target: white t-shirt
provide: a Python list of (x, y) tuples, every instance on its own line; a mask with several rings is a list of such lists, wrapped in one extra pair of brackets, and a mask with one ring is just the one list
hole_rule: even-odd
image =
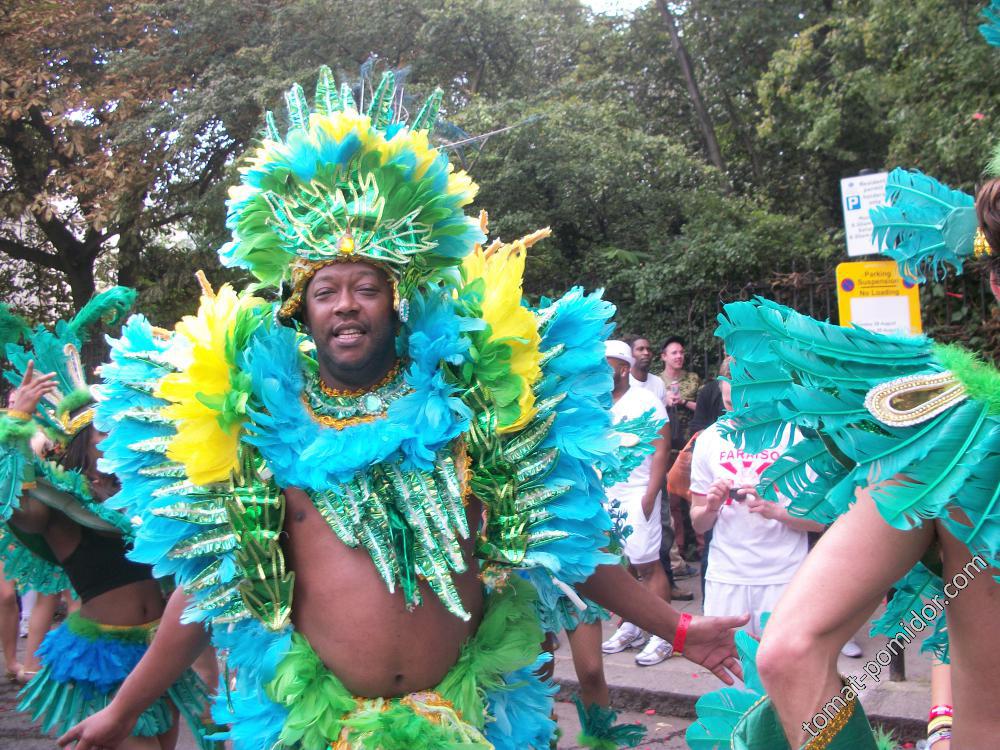
[[(726, 500), (720, 509), (713, 530), (706, 580), (728, 584), (751, 585), (768, 585), (788, 583), (808, 553), (808, 540), (806, 532), (793, 529), (780, 521), (767, 519), (759, 514), (749, 512), (745, 503)], [(695, 444), (692, 460), (690, 488), (692, 493), (704, 495), (713, 482), (722, 478), (730, 479), (736, 487), (746, 484), (757, 485), (761, 474), (782, 455), (791, 442), (786, 439), (781, 445), (757, 454), (746, 454), (725, 438), (717, 422), (701, 432)]]
[[(637, 418), (653, 409), (655, 419), (668, 420), (664, 404), (660, 402), (648, 391), (643, 388), (632, 386), (611, 408), (612, 422), (616, 424), (628, 420)], [(652, 454), (645, 457), (640, 465), (633, 470), (627, 480), (619, 483), (608, 489), (607, 496), (622, 501), (642, 496), (648, 487), (652, 460)]]
[(666, 404), (666, 388), (661, 378), (658, 376), (647, 374), (647, 380), (641, 381), (630, 374), (630, 386), (642, 388), (650, 392), (658, 399), (661, 404)]

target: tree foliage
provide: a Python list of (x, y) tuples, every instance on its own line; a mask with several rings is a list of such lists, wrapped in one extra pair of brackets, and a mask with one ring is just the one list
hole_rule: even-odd
[[(538, 298), (574, 284), (606, 287), (624, 329), (656, 337), (679, 331), (693, 336), (695, 349), (714, 352), (709, 329), (720, 302), (756, 291), (799, 290), (806, 276), (817, 290), (843, 253), (838, 181), (861, 170), (913, 165), (966, 190), (972, 188), (993, 145), (992, 124), (1000, 114), (994, 68), (999, 53), (985, 44), (976, 30), (981, 2), (861, 0), (652, 0), (629, 16), (599, 15), (578, 0), (364, 0), (165, 0), (158, 2), (11, 0), (0, 13), (0, 251), (7, 255), (0, 282), (22, 309), (40, 319), (82, 304), (97, 285), (117, 282), (138, 286), (142, 308), (164, 325), (191, 307), (198, 290), (189, 275), (201, 265), (216, 282), (234, 275), (219, 269), (212, 253), (225, 238), (223, 201), (246, 149), (260, 133), (265, 109), (281, 110), (282, 92), (295, 80), (310, 88), (320, 64), (327, 64), (363, 98), (382, 69), (394, 69), (404, 82), (404, 106), (439, 85), (445, 90), (444, 124), (435, 136), (460, 162), (482, 186), (478, 204), (491, 212), (491, 229), (508, 238), (549, 224), (555, 236), (533, 248), (527, 271), (527, 291)], [(943, 310), (938, 331), (991, 345), (979, 307)], [(687, 66), (672, 44), (666, 9), (689, 61)], [(705, 156), (709, 129), (718, 143), (718, 158)]]

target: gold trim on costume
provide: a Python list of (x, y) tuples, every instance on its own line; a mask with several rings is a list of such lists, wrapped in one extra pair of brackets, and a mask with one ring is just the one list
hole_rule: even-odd
[(75, 436), (79, 432), (88, 425), (92, 423), (95, 415), (95, 406), (90, 406), (71, 420), (68, 414), (64, 414), (60, 419), (60, 423), (67, 434), (71, 437)]
[(358, 424), (371, 422), (384, 417), (384, 414), (374, 415), (367, 415), (342, 418), (338, 418), (327, 415), (322, 415), (318, 414), (312, 409), (308, 403), (303, 403), (310, 415), (318, 422), (326, 426), (337, 429), (341, 429)]
[(974, 257), (985, 257), (991, 254), (992, 250), (981, 227), (976, 230), (973, 246)]
[(386, 375), (376, 383), (370, 386), (354, 390), (332, 388), (324, 383), (321, 379), (317, 381), (323, 393), (328, 396), (333, 397), (357, 397), (365, 395), (386, 385), (399, 375), (402, 364), (402, 360), (397, 360), (396, 362)]
[(871, 389), (866, 396), (864, 405), (873, 416), (884, 424), (893, 427), (911, 426), (922, 423), (940, 414), (968, 397), (966, 390), (959, 380), (950, 372), (908, 376), (883, 383)]
[(18, 420), (26, 422), (30, 422), (33, 418), (31, 414), (23, 411), (12, 409), (8, 409), (4, 411), (8, 417)]
[(807, 742), (803, 750), (825, 750), (833, 741), (842, 729), (847, 725), (854, 713), (856, 706), (857, 698), (855, 696), (846, 702), (844, 707), (838, 711), (825, 727), (813, 738)]

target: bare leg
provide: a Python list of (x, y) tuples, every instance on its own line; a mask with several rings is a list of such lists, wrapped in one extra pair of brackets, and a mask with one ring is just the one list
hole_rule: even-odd
[(606, 708), (610, 705), (608, 689), (604, 674), (601, 647), (602, 631), (600, 622), (581, 624), (574, 630), (567, 632), (575, 669), (579, 680), (581, 700), (585, 706), (597, 704)]
[(21, 666), (17, 661), (16, 653), (19, 621), (19, 614), (14, 583), (3, 577), (3, 568), (0, 564), (0, 645), (2, 649), (5, 662), (5, 667), (8, 674), (16, 674)]
[(1000, 651), (996, 647), (1000, 634), (1000, 587), (993, 578), (1000, 572), (993, 568), (979, 569), (970, 563), (971, 557), (967, 548), (939, 524), (939, 535), (943, 552), (951, 662), (951, 684), (954, 701), (953, 746), (959, 748), (995, 747), (1000, 730), (1000, 717), (997, 712), (997, 697), (1000, 693)]
[(837, 657), (842, 646), (870, 616), (890, 586), (918, 561), (934, 536), (933, 523), (905, 532), (894, 529), (884, 522), (867, 492), (860, 492), (856, 503), (823, 536), (796, 574), (769, 621), (758, 654), (758, 666), (762, 680), (775, 706), (791, 746), (799, 747), (809, 736), (803, 727), (842, 687), (837, 670)]
[(671, 595), (670, 584), (662, 565), (658, 560), (654, 562), (632, 566), (639, 582), (653, 594), (669, 603)]
[(46, 595), (38, 594), (29, 621), (25, 650), (24, 670), (27, 674), (37, 672), (41, 667), (35, 654), (45, 636), (49, 631), (55, 611), (59, 601), (60, 594), (52, 594)]
[(162, 750), (157, 737), (142, 737), (130, 736), (118, 746), (118, 750)]
[(179, 712), (176, 706), (171, 706), (173, 721), (171, 728), (166, 732), (156, 737), (160, 750), (174, 750), (177, 742), (179, 731)]

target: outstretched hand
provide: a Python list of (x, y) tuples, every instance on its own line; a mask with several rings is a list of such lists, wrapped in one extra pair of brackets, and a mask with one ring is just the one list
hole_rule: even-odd
[(61, 747), (71, 746), (77, 750), (114, 750), (128, 739), (135, 724), (135, 720), (130, 720), (119, 714), (113, 703), (80, 722), (57, 739), (57, 744)]
[(34, 413), (40, 401), (45, 395), (58, 389), (58, 384), (55, 380), (56, 373), (44, 373), (36, 374), (33, 360), (28, 362), (23, 379), (18, 388), (11, 393), (8, 404), (10, 409), (30, 414)]
[(683, 654), (685, 658), (708, 669), (728, 685), (734, 684), (733, 675), (742, 680), (742, 670), (734, 642), (734, 630), (749, 622), (749, 614), (739, 616), (713, 617), (694, 616), (688, 628)]

